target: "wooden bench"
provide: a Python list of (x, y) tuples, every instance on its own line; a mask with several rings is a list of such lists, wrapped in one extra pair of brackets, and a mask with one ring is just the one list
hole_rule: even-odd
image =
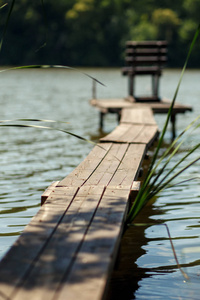
[[(140, 108), (136, 113), (129, 109), (123, 112), (121, 126), (127, 127), (124, 141), (122, 137), (121, 128), (117, 129), (114, 135), (109, 137), (107, 141), (103, 139), (93, 149), (81, 164), (70, 174), (65, 178), (49, 187), (42, 197), (42, 207), (27, 226), (21, 235), (0, 263), (0, 299), (19, 300), (41, 300), (45, 298), (51, 300), (102, 300), (106, 292), (107, 283), (117, 255), (124, 224), (129, 205), (129, 199), (132, 193), (138, 190), (139, 185), (136, 181), (138, 177), (141, 165), (145, 155), (151, 143), (157, 136), (158, 130), (150, 109), (143, 112)], [(145, 126), (145, 137), (142, 130), (137, 128), (136, 141), (132, 135), (134, 126)], [(122, 139), (118, 142), (118, 136)]]
[[(144, 41), (140, 42), (132, 41), (128, 41), (126, 44), (126, 49), (125, 56), (126, 66), (122, 70), (122, 74), (128, 76), (128, 81), (129, 85), (128, 88), (129, 96), (133, 96), (137, 101), (158, 101), (160, 100), (158, 92), (159, 84), (159, 79), (162, 73), (162, 67), (166, 64), (167, 60), (167, 41)], [(134, 82), (135, 76), (139, 75), (148, 75), (152, 76), (152, 96), (148, 97), (137, 97), (135, 94), (135, 86)]]

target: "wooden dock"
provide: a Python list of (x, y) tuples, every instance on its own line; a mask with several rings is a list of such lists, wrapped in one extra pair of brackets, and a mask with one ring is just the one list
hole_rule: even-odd
[[(163, 99), (159, 101), (149, 101), (151, 100), (146, 101), (143, 99), (139, 100), (141, 101), (136, 101), (134, 97), (130, 96), (128, 97), (116, 99), (91, 99), (90, 104), (98, 109), (100, 113), (100, 120), (99, 127), (103, 129), (104, 116), (109, 113), (114, 113), (118, 116), (117, 117), (119, 121), (121, 117), (121, 113), (122, 109), (126, 108), (130, 108), (135, 109), (147, 107), (151, 109), (152, 110), (154, 114), (167, 114), (170, 107), (171, 103), (172, 102), (167, 99)], [(175, 103), (174, 106), (171, 117), (172, 133), (172, 137), (173, 139), (176, 135), (176, 116), (179, 114), (183, 114), (187, 112), (188, 111), (192, 111), (192, 107), (189, 105), (184, 105), (179, 103)]]
[(85, 159), (74, 171), (65, 178), (49, 187), (42, 196), (42, 207), (27, 226), (21, 235), (0, 263), (0, 299), (18, 300), (33, 299), (41, 300), (45, 299), (60, 300), (100, 300), (104, 298), (110, 274), (113, 268), (118, 251), (131, 196), (139, 189), (138, 177), (140, 172), (141, 165), (149, 147), (158, 136), (158, 128), (155, 122), (151, 108), (147, 106), (134, 108), (128, 106), (128, 108), (115, 105), (114, 109), (120, 109), (121, 121), (115, 130), (106, 137), (102, 138)]

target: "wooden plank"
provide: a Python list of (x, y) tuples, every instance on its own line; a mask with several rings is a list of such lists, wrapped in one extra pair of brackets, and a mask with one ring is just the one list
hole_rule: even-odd
[(167, 47), (168, 44), (166, 40), (165, 42), (164, 40), (162, 41), (128, 41), (126, 42), (126, 46), (135, 47), (141, 47), (146, 48), (144, 47), (150, 48), (161, 47), (159, 48), (165, 47), (163, 48)]
[(125, 75), (137, 75), (135, 74), (142, 75), (161, 75), (162, 69), (160, 67), (154, 66), (150, 66), (146, 67), (142, 66), (137, 66), (133, 68), (132, 66), (127, 66), (122, 68), (122, 74)]
[(120, 123), (125, 123), (138, 124), (153, 125), (157, 125), (154, 118), (153, 113), (151, 108), (147, 107), (139, 107), (134, 109), (132, 108), (124, 108), (122, 111), (121, 116)]
[(117, 170), (120, 164), (122, 159), (125, 154), (128, 147), (128, 145), (126, 144), (112, 144), (112, 146), (107, 154), (101, 163), (85, 184), (86, 185), (102, 185), (107, 186), (110, 181)]
[[(164, 114), (168, 113), (171, 103), (169, 100), (164, 99), (159, 102), (154, 102), (136, 103), (134, 99), (134, 97), (126, 97), (128, 98), (110, 99), (98, 99), (91, 100), (91, 104), (99, 109), (104, 108), (108, 109), (108, 111), (112, 110), (113, 108), (113, 111), (117, 109), (120, 111), (121, 109), (128, 108), (135, 108), (148, 107), (152, 109), (154, 113), (164, 113)], [(187, 111), (192, 111), (192, 107), (189, 105), (184, 105), (179, 103), (175, 103), (173, 110), (174, 113), (184, 113)]]
[(161, 55), (166, 55), (168, 51), (167, 50), (165, 47), (163, 48), (158, 47), (146, 48), (143, 47), (141, 48), (132, 47), (128, 46), (125, 51), (125, 52), (127, 56), (129, 55), (133, 55), (135, 53), (139, 54), (140, 56), (144, 56)]
[(157, 125), (153, 126), (147, 126), (145, 125), (143, 129), (140, 133), (132, 142), (133, 143), (146, 144), (148, 148), (149, 148), (156, 139), (157, 138), (159, 134), (158, 127)]
[(107, 110), (111, 108), (116, 109), (120, 109), (127, 107), (132, 107), (132, 103), (128, 101), (125, 101), (124, 97), (119, 99), (92, 99), (90, 102), (91, 105), (96, 107), (101, 110), (102, 109), (107, 109)]
[[(66, 214), (58, 225), (54, 233), (38, 258), (33, 264), (29, 273), (24, 280), (23, 284), (20, 288), (16, 290), (13, 300), (19, 300), (32, 299), (43, 300), (45, 296), (48, 299), (55, 299), (54, 295), (61, 283), (64, 275), (70, 272), (73, 261), (79, 251), (79, 250), (87, 232), (89, 226), (92, 221), (100, 200), (104, 192), (104, 186), (93, 187), (89, 186), (80, 188), (74, 200), (70, 206)], [(64, 298), (70, 300), (70, 298)]]
[(67, 176), (67, 177), (60, 181), (59, 186), (81, 186), (88, 180), (95, 170), (101, 163), (104, 158), (111, 147), (111, 144), (106, 144), (102, 145), (100, 144), (96, 146), (93, 149), (81, 164)]
[(87, 300), (102, 299), (110, 272), (112, 268), (118, 249), (119, 243), (123, 228), (122, 227), (123, 222), (126, 215), (128, 205), (127, 200), (131, 189), (122, 189), (115, 186), (106, 188), (105, 194), (104, 194), (94, 218), (81, 247), (79, 252), (69, 273), (64, 279), (62, 284), (56, 295), (55, 299), (60, 300), (68, 299), (73, 300), (81, 299), (82, 300)]
[(123, 124), (118, 125), (111, 133), (104, 137), (99, 140), (102, 142), (109, 142), (124, 143), (128, 143), (132, 142), (133, 139), (137, 137), (143, 128), (145, 126), (141, 125), (137, 125), (127, 124), (121, 123)]
[(110, 133), (104, 137), (99, 140), (102, 142), (119, 142), (123, 141), (120, 139), (124, 136), (131, 126), (130, 124), (121, 124), (119, 125)]
[(65, 189), (65, 197), (60, 197), (59, 201), (49, 203), (45, 203), (40, 209), (38, 213), (33, 217), (31, 221), (26, 227), (21, 235), (17, 240), (9, 251), (5, 256), (0, 263), (0, 296), (4, 299), (8, 299), (12, 298), (15, 293), (16, 287), (22, 283), (24, 279), (30, 271), (32, 269), (32, 265), (45, 246), (66, 211), (70, 205), (71, 202), (78, 189), (76, 188), (70, 187)]
[(127, 187), (131, 188), (133, 181), (137, 180), (137, 179), (143, 159), (145, 154), (147, 150), (145, 144), (130, 144), (127, 150), (119, 167), (109, 183), (109, 186), (112, 186)]
[(130, 52), (129, 55), (125, 59), (126, 62), (134, 68), (135, 66), (142, 65), (161, 65), (167, 62), (167, 57), (165, 56), (155, 55), (157, 56), (140, 56), (140, 52), (136, 52), (138, 53), (133, 53), (133, 55), (130, 55)]
[(109, 134), (105, 137), (100, 139), (101, 142), (107, 142), (126, 143), (145, 144), (149, 146), (155, 140), (158, 135), (158, 129), (157, 125), (149, 125), (151, 126), (145, 125), (140, 125), (136, 124), (136, 125), (122, 123), (118, 126)]
[(53, 182), (45, 191), (41, 196), (41, 205), (45, 204), (44, 203), (50, 195), (53, 190), (57, 185), (59, 182), (60, 181), (55, 181), (57, 182)]
[[(144, 125), (140, 125), (124, 124), (120, 124), (120, 126), (126, 126), (127, 128), (126, 132), (117, 139), (117, 142), (126, 143), (134, 143), (137, 139), (137, 144), (138, 142), (138, 138), (141, 134), (144, 128)], [(114, 141), (113, 139), (112, 141)]]

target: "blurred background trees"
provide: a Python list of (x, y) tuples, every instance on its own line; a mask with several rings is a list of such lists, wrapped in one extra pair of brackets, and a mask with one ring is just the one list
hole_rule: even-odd
[[(125, 42), (128, 40), (161, 40), (166, 39), (169, 43), (169, 67), (178, 67), (182, 66), (189, 46), (199, 22), (200, 0), (142, 0), (138, 1), (124, 0), (43, 0), (44, 7), (41, 0), (35, 0), (31, 2), (28, 0), (20, 0), (15, 2), (14, 8), (11, 15), (0, 58), (0, 65), (45, 64), (60, 64), (74, 66), (110, 66), (122, 66), (124, 63), (124, 54)], [(12, 1), (0, 0), (0, 6), (7, 4), (0, 11), (0, 33), (2, 37), (6, 19)], [(200, 67), (200, 62), (199, 55), (200, 45), (197, 43), (190, 64), (191, 67)]]

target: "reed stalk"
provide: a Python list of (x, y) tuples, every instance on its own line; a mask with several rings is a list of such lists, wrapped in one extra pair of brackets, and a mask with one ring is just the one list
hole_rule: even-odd
[[(195, 123), (199, 121), (200, 116), (199, 116), (187, 126), (183, 132), (178, 136), (161, 157), (159, 160), (158, 156), (162, 147), (164, 138), (167, 128), (170, 119), (172, 114), (174, 105), (176, 100), (183, 76), (193, 49), (200, 32), (200, 24), (199, 24), (192, 41), (180, 76), (166, 119), (157, 147), (154, 154), (149, 168), (143, 183), (130, 210), (126, 221), (127, 225), (131, 224), (134, 220), (137, 215), (146, 204), (162, 190), (169, 187), (172, 181), (176, 178), (200, 159), (200, 155), (189, 163), (174, 174), (172, 175), (170, 174), (174, 171), (191, 155), (197, 150), (199, 149), (200, 145), (199, 143), (196, 145), (171, 168), (171, 170), (164, 175), (164, 171), (186, 139), (184, 137), (187, 132), (191, 127), (195, 125), (194, 129), (198, 128), (200, 125)], [(184, 139), (180, 141), (181, 137)], [(164, 158), (166, 160), (163, 164)]]

